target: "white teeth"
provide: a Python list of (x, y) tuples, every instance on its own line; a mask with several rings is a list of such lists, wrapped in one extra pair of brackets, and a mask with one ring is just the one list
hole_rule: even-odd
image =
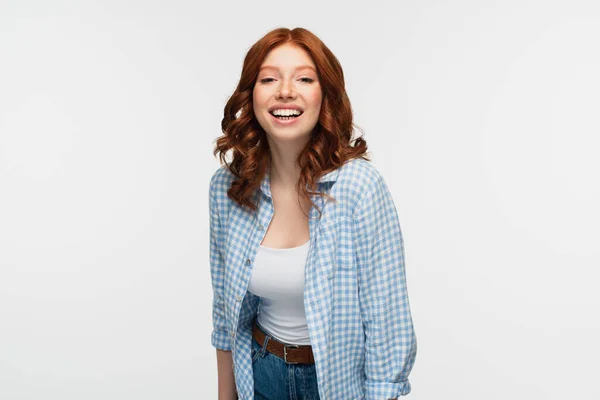
[(297, 110), (285, 109), (279, 109), (271, 111), (271, 115), (272, 114), (276, 116), (293, 116), (291, 115), (297, 116), (301, 114), (301, 111)]

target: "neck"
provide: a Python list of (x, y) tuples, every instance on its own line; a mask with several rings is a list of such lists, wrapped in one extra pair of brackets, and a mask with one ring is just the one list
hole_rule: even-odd
[(271, 184), (274, 184), (281, 188), (291, 189), (295, 188), (300, 177), (301, 169), (296, 161), (304, 145), (297, 142), (291, 142), (287, 143), (270, 143), (270, 151), (271, 159), (270, 172), (269, 170)]

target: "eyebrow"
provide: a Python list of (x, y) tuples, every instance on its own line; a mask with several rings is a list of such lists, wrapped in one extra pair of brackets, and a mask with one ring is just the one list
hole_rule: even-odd
[[(315, 68), (309, 65), (303, 65), (296, 67), (295, 70), (302, 69), (310, 69), (316, 72)], [(259, 71), (263, 70), (264, 69), (278, 69), (277, 67), (269, 65), (265, 65), (265, 66), (260, 67)]]

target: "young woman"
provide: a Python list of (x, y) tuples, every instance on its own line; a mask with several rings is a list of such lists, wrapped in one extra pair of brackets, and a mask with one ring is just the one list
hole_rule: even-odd
[[(209, 189), (210, 217), (210, 263), (213, 292), (213, 329), (211, 343), (217, 350), (219, 399), (394, 399), (412, 391), (408, 378), (414, 363), (417, 348), (406, 284), (403, 241), (395, 205), (384, 179), (366, 155), (367, 145), (361, 137), (352, 140), (353, 127), (351, 106), (345, 90), (343, 71), (336, 57), (314, 34), (303, 28), (287, 29), (272, 30), (251, 47), (245, 58), (239, 84), (225, 106), (222, 124), (223, 135), (217, 141), (214, 154), (220, 153), (221, 166), (212, 176)], [(230, 149), (234, 158), (229, 164), (224, 157)]]

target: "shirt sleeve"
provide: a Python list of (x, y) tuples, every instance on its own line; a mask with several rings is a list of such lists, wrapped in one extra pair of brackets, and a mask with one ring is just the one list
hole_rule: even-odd
[(213, 330), (211, 336), (211, 343), (213, 347), (223, 350), (230, 351), (231, 347), (230, 337), (228, 333), (225, 314), (224, 291), (224, 258), (221, 246), (225, 241), (225, 235), (220, 220), (217, 205), (217, 192), (215, 186), (215, 176), (213, 176), (210, 183), (209, 192), (210, 235), (210, 268), (213, 292), (212, 313)]
[(365, 353), (366, 399), (378, 400), (399, 397), (410, 393), (411, 387), (408, 377), (412, 369), (416, 357), (417, 345), (410, 308), (406, 282), (404, 248), (404, 244), (396, 208), (387, 185), (378, 171), (377, 178), (367, 190), (354, 215), (358, 270), (359, 301), (365, 334)]

